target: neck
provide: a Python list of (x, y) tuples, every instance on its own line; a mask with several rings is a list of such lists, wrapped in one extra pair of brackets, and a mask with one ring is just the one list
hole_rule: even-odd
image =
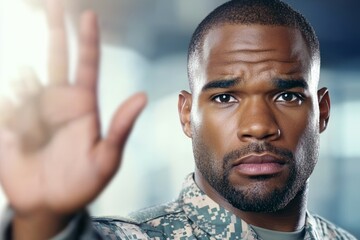
[(216, 191), (205, 179), (197, 169), (195, 172), (195, 181), (201, 190), (206, 193), (209, 197), (223, 207), (237, 216), (249, 224), (263, 228), (276, 231), (290, 232), (294, 231), (299, 230), (305, 225), (306, 211), (307, 194), (308, 184), (295, 196), (295, 198), (288, 203), (287, 206), (280, 210), (275, 212), (255, 212), (243, 211), (233, 206)]

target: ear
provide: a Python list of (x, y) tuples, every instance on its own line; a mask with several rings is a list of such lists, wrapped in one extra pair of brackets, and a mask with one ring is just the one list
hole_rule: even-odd
[(318, 100), (320, 115), (319, 120), (320, 126), (320, 133), (322, 133), (326, 128), (329, 120), (330, 114), (330, 100), (329, 93), (327, 88), (320, 88), (322, 89), (318, 90)]
[(192, 95), (186, 91), (181, 91), (179, 95), (178, 104), (178, 109), (180, 121), (181, 122), (184, 133), (190, 138), (192, 137), (191, 124), (191, 115), (192, 99)]

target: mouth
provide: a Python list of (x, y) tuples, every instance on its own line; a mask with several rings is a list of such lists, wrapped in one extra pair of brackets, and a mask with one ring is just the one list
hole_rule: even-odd
[(233, 168), (237, 173), (251, 177), (260, 176), (266, 176), (275, 175), (280, 173), (284, 170), (286, 165), (286, 161), (282, 158), (269, 153), (264, 153), (262, 154), (251, 154), (246, 156), (239, 159), (233, 164)]

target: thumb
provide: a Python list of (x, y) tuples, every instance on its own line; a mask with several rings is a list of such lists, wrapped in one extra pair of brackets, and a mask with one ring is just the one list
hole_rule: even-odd
[(145, 93), (137, 93), (129, 98), (122, 104), (120, 105), (115, 114), (110, 125), (109, 131), (106, 137), (105, 136), (105, 141), (110, 145), (122, 150), (124, 146), (128, 137), (137, 118), (145, 106), (147, 101), (147, 97), (146, 97)]
[(140, 113), (145, 106), (147, 101), (147, 96), (143, 93), (138, 93), (127, 99), (124, 103), (120, 105), (115, 114), (112, 120), (107, 136), (101, 141), (96, 150), (95, 158), (95, 162), (98, 167), (103, 178), (104, 183), (108, 182), (116, 172), (121, 161), (120, 157), (124, 148), (126, 141), (137, 118)]

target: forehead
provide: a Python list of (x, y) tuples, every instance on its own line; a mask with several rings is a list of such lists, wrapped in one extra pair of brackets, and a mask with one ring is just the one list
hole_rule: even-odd
[(288, 60), (299, 59), (299, 57), (309, 57), (309, 50), (299, 30), (290, 27), (254, 24), (249, 25), (233, 24), (223, 24), (210, 30), (204, 39), (203, 46), (203, 53), (205, 58), (218, 53), (229, 54), (244, 51), (243, 54), (246, 55), (246, 51), (256, 51), (260, 52), (265, 51), (272, 53), (281, 60)]
[(196, 60), (198, 80), (203, 79), (207, 81), (211, 80), (211, 76), (218, 74), (227, 75), (236, 75), (234, 69), (238, 70), (242, 68), (244, 72), (251, 69), (268, 69), (268, 72), (281, 72), (287, 74), (296, 72), (304, 74), (310, 70), (311, 66), (311, 59), (308, 48), (299, 30), (293, 28), (281, 26), (263, 25), (253, 24), (249, 25), (233, 24), (226, 24), (217, 26), (210, 30), (204, 38), (201, 54), (199, 53)]

